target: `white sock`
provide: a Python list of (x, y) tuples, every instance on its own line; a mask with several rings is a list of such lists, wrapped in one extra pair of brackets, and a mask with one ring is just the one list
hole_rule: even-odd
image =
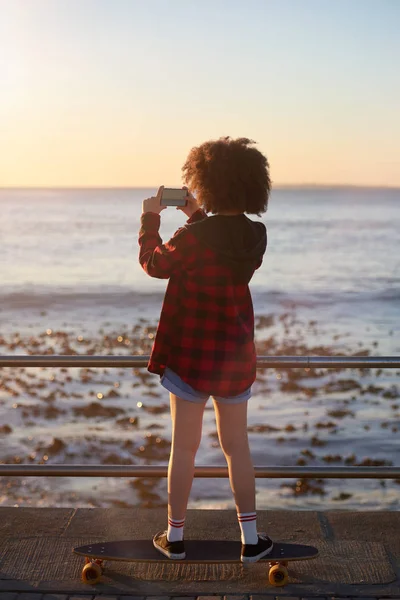
[(241, 540), (242, 544), (258, 544), (258, 538), (256, 520), (256, 512), (252, 512), (250, 513), (237, 513), (238, 520), (241, 531)]
[(168, 516), (168, 523), (167, 540), (171, 542), (178, 541), (183, 541), (183, 535), (185, 519), (181, 520), (175, 520)]

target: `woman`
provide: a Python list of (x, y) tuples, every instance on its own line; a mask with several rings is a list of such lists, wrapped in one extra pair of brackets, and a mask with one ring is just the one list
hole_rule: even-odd
[(261, 266), (267, 243), (266, 227), (263, 223), (250, 220), (244, 213), (261, 215), (267, 208), (271, 185), (267, 158), (253, 146), (250, 139), (225, 137), (215, 141), (209, 141), (191, 150), (182, 169), (189, 199), (186, 207), (179, 207), (189, 218), (167, 243), (163, 244), (158, 232), (160, 224), (162, 186), (156, 196), (144, 200), (139, 237), (139, 261), (146, 273), (153, 277), (169, 279), (147, 371), (161, 375), (161, 384), (170, 392), (172, 427), (172, 442), (168, 473), (168, 529), (155, 535), (153, 541), (156, 548), (171, 559), (185, 559), (183, 531), (187, 506), (193, 479), (195, 458), (201, 438), (203, 412), (209, 396), (213, 397), (219, 440), (228, 464), (230, 483), (235, 501), (242, 541), (241, 562), (255, 562), (272, 551), (273, 544), (267, 534), (257, 534), (255, 502), (255, 476), (247, 437), (247, 406), (256, 373), (256, 355), (254, 341), (254, 318), (252, 300), (248, 285), (256, 269)]

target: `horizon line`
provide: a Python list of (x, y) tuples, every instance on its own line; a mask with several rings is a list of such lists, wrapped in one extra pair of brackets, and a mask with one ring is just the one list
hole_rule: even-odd
[[(157, 189), (158, 185), (129, 186), (109, 185), (72, 185), (68, 186), (60, 185), (10, 185), (0, 186), (0, 190), (123, 190), (146, 189)], [(311, 183), (298, 183), (294, 184), (278, 184), (271, 187), (271, 192), (275, 189), (347, 189), (351, 188), (356, 189), (377, 189), (400, 190), (400, 185), (381, 185), (377, 184), (371, 185), (355, 184)], [(180, 189), (183, 186), (175, 186)]]

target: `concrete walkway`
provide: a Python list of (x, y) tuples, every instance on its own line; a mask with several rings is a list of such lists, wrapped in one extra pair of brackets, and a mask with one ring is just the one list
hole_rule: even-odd
[[(290, 511), (258, 511), (258, 530), (267, 532), (274, 540), (311, 544), (319, 549), (319, 555), (315, 560), (289, 563), (289, 584), (284, 587), (272, 587), (268, 582), (268, 565), (260, 563), (245, 568), (241, 564), (197, 565), (107, 562), (101, 582), (93, 586), (84, 585), (80, 580), (84, 559), (72, 553), (72, 547), (92, 542), (125, 539), (150, 539), (155, 532), (166, 528), (166, 509), (123, 509), (23, 508), (0, 507), (0, 600), (80, 600), (84, 599), (159, 600), (190, 598), (201, 600), (224, 598), (228, 600), (248, 600), (312, 598), (355, 598), (361, 599), (386, 598), (400, 598), (400, 516), (398, 512)], [(235, 511), (208, 511), (192, 510), (186, 515), (185, 539), (240, 539)]]
[[(244, 595), (214, 596), (182, 596), (178, 597), (158, 596), (149, 596), (145, 597), (128, 595), (88, 595), (84, 594), (74, 595), (51, 594), (27, 593), (0, 592), (0, 600), (354, 600), (359, 597), (344, 597), (340, 596), (314, 597), (259, 595), (248, 596)], [(361, 600), (380, 600), (373, 597), (365, 597)], [(386, 596), (381, 600), (387, 600)]]

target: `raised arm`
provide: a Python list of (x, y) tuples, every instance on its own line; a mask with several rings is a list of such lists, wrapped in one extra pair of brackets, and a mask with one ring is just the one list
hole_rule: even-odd
[(139, 233), (138, 242), (140, 247), (139, 256), (139, 262), (146, 273), (152, 277), (163, 279), (168, 279), (177, 268), (181, 269), (188, 259), (192, 251), (188, 237), (188, 233), (186, 227), (180, 227), (169, 241), (164, 244), (159, 234), (160, 218), (159, 214), (148, 212), (141, 215), (141, 227)]
[[(183, 227), (179, 228), (168, 242), (164, 244), (159, 234), (160, 220), (160, 213), (165, 207), (159, 206), (163, 185), (158, 190), (157, 196), (146, 199), (143, 203), (143, 212), (141, 216), (141, 225), (138, 240), (140, 248), (139, 255), (139, 262), (146, 273), (153, 277), (165, 279), (169, 278), (175, 269), (181, 268), (191, 255), (191, 243), (193, 243), (193, 237), (188, 235), (187, 229)], [(189, 217), (186, 223), (192, 223), (207, 217), (206, 213), (199, 208), (194, 197), (188, 192), (189, 200), (186, 207), (177, 207)]]

